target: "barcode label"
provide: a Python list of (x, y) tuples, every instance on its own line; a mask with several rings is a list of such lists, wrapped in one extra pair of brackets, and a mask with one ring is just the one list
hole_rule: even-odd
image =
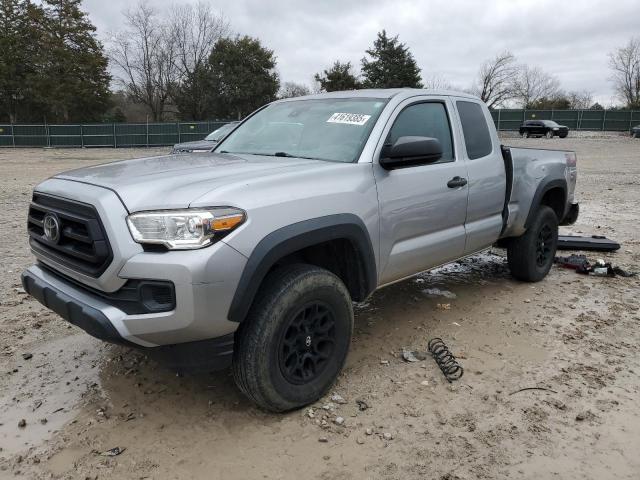
[(327, 123), (337, 123), (355, 125), (364, 125), (371, 117), (371, 115), (360, 114), (354, 113), (334, 113), (327, 121)]

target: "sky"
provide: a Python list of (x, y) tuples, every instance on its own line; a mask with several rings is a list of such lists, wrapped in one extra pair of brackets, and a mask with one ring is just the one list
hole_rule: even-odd
[[(291, 81), (312, 86), (314, 74), (328, 67), (336, 60), (351, 61), (358, 71), (365, 50), (371, 47), (377, 32), (383, 29), (410, 47), (424, 78), (436, 76), (459, 88), (470, 87), (482, 62), (505, 50), (511, 51), (521, 63), (539, 67), (560, 79), (563, 89), (570, 91), (589, 90), (595, 99), (606, 107), (616, 103), (608, 65), (608, 53), (627, 42), (633, 35), (640, 36), (640, 0), (395, 0), (313, 0), (205, 0), (228, 19), (233, 32), (260, 38), (263, 45), (275, 51), (281, 82)], [(84, 0), (83, 7), (97, 28), (99, 38), (106, 42), (110, 33), (122, 29), (122, 12), (132, 4), (132, 0)], [(146, 0), (149, 4), (161, 11), (190, 0)]]

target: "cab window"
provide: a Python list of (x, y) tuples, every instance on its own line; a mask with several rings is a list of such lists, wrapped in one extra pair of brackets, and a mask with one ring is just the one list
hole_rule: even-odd
[(468, 158), (472, 160), (489, 155), (493, 150), (491, 137), (485, 116), (481, 106), (477, 103), (466, 101), (456, 101), (457, 107), (460, 117)]
[(446, 109), (444, 104), (439, 102), (425, 102), (411, 105), (402, 110), (396, 119), (388, 135), (385, 145), (391, 146), (396, 142), (398, 138), (405, 136), (418, 136), (435, 138), (439, 140), (442, 146), (443, 152), (441, 159), (433, 163), (439, 163), (452, 162), (454, 158), (451, 129), (449, 120)]

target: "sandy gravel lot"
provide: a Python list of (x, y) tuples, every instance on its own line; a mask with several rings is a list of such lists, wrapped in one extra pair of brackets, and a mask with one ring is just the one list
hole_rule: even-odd
[[(98, 342), (45, 309), (22, 292), (18, 275), (33, 261), (26, 245), (25, 220), (31, 189), (40, 181), (61, 170), (118, 159), (149, 155), (166, 150), (76, 150), (0, 150), (0, 423), (0, 478), (221, 479), (584, 479), (639, 479), (640, 471), (640, 279), (586, 277), (554, 267), (546, 280), (534, 285), (516, 282), (509, 276), (501, 249), (482, 254), (381, 290), (357, 308), (355, 337), (348, 362), (334, 389), (347, 403), (331, 404), (330, 395), (311, 409), (280, 415), (265, 414), (246, 401), (235, 388), (228, 372), (192, 377), (178, 377), (138, 353)], [(608, 235), (624, 244), (616, 254), (597, 255), (632, 270), (640, 270), (640, 140), (612, 138), (508, 139), (507, 144), (575, 149), (578, 153), (581, 218), (569, 231)], [(461, 381), (448, 385), (431, 359), (415, 363), (404, 363), (400, 354), (403, 347), (425, 349), (428, 338), (443, 337), (466, 368)], [(125, 450), (114, 457), (100, 455), (115, 446)], [(361, 412), (355, 400), (365, 400), (369, 408)], [(333, 423), (337, 415), (345, 419), (343, 426)], [(530, 386), (548, 389), (519, 391)]]

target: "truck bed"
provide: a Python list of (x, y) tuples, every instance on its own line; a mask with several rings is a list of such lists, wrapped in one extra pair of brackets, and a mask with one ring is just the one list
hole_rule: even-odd
[(520, 236), (526, 229), (527, 217), (532, 207), (539, 203), (545, 192), (552, 188), (566, 185), (566, 197), (565, 206), (574, 203), (575, 186), (577, 177), (575, 152), (568, 150), (559, 150), (503, 146), (503, 155), (505, 159), (505, 167), (507, 175), (507, 181), (512, 183), (507, 188), (507, 200), (505, 204), (505, 225), (501, 237)]

